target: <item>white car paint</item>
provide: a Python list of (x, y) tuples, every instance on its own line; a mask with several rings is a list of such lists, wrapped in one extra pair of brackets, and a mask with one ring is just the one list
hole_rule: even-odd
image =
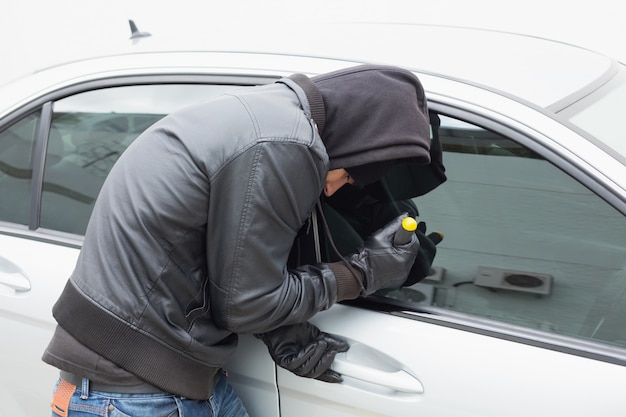
[(50, 413), (46, 409), (50, 402), (53, 385), (59, 371), (43, 363), (40, 359), (43, 353), (42, 348), (47, 346), (56, 324), (51, 313), (52, 306), (63, 288), (64, 282), (71, 273), (78, 255), (78, 249), (29, 239), (18, 239), (13, 236), (4, 234), (8, 230), (0, 225), (0, 328), (5, 336), (0, 344), (0, 355), (2, 366), (2, 377), (0, 377), (0, 416), (32, 416)]
[[(336, 305), (311, 320), (323, 330), (349, 340), (353, 348), (336, 359), (335, 368), (345, 376), (343, 384), (330, 384), (298, 377), (274, 365), (263, 344), (252, 336), (242, 335), (238, 351), (228, 364), (231, 380), (254, 417), (361, 416), (475, 416), (479, 417), (524, 416), (625, 416), (626, 404), (618, 381), (626, 380), (626, 349), (543, 332), (435, 308), (422, 312), (385, 313), (349, 305)], [(262, 55), (258, 51), (228, 52), (228, 41), (214, 52), (137, 53), (86, 60), (37, 72), (0, 88), (0, 124), (34, 100), (95, 79), (103, 81), (121, 76), (183, 74), (229, 74), (276, 77), (298, 72), (317, 74), (352, 65), (359, 60), (403, 65), (416, 70), (427, 91), (431, 108), (466, 114), (511, 129), (551, 160), (567, 160), (562, 169), (604, 194), (606, 199), (619, 207), (626, 205), (626, 168), (622, 162), (560, 122), (550, 110), (564, 99), (580, 94), (578, 87), (606, 79), (616, 65), (610, 59), (535, 39), (523, 41), (507, 34), (387, 25), (350, 27), (343, 38), (329, 30), (318, 43), (301, 42), (300, 58), (274, 44), (275, 54)], [(0, 417), (27, 417), (49, 413), (50, 396), (58, 371), (39, 360), (55, 326), (50, 310), (74, 267), (82, 237), (0, 223), (0, 328), (5, 337), (0, 346)], [(386, 32), (389, 39), (436, 39), (409, 50), (398, 51), (389, 41), (378, 44), (353, 43), (373, 31)], [(513, 41), (518, 48), (517, 61), (502, 58)], [(454, 245), (443, 243), (442, 255)], [(315, 58), (321, 54), (331, 59)]]

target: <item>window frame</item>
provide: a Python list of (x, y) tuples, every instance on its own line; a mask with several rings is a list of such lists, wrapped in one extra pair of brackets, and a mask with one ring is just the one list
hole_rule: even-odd
[(6, 117), (0, 125), (0, 130), (6, 129), (22, 118), (35, 111), (41, 109), (39, 124), (34, 144), (33, 161), (33, 171), (28, 218), (28, 225), (17, 224), (0, 221), (3, 229), (10, 228), (9, 234), (26, 238), (78, 248), (82, 246), (83, 236), (40, 227), (41, 209), (46, 154), (49, 134), (51, 129), (54, 103), (67, 97), (89, 91), (117, 87), (159, 84), (181, 84), (250, 86), (267, 84), (282, 78), (278, 76), (256, 75), (196, 74), (178, 74), (164, 73), (148, 75), (132, 75), (89, 80), (46, 93), (22, 106)]

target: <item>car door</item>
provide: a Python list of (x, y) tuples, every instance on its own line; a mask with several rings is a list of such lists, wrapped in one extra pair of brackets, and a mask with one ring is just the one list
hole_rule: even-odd
[(338, 356), (332, 366), (345, 377), (339, 385), (298, 377), (278, 367), (276, 377), (280, 397), (281, 416), (460, 416), (623, 416), (626, 405), (620, 382), (626, 380), (626, 235), (624, 214), (599, 197), (594, 190), (574, 179), (582, 174), (558, 156), (536, 147), (527, 147), (528, 137), (499, 133), (498, 124), (486, 129), (465, 113), (464, 118), (442, 114), (438, 132), (443, 148), (448, 181), (430, 193), (413, 199), (429, 231), (438, 230), (444, 233), (431, 273), (423, 282), (400, 290), (382, 292), (371, 298), (337, 305), (310, 320), (324, 331), (349, 341), (351, 350)]
[(132, 84), (126, 78), (117, 85), (115, 79), (83, 85), (56, 92), (45, 104), (28, 109), (0, 128), (0, 328), (4, 337), (0, 347), (0, 416), (26, 417), (49, 414), (49, 404), (54, 383), (58, 377), (58, 370), (42, 362), (41, 357), (53, 333), (55, 324), (51, 311), (74, 267), (93, 206), (101, 186), (113, 164), (130, 143), (144, 130), (166, 114), (185, 105), (228, 91), (254, 84), (255, 80), (234, 77), (231, 83), (225, 83), (222, 75), (219, 83), (212, 84), (209, 76), (203, 84), (195, 76), (193, 83), (170, 82), (165, 78), (135, 78)]

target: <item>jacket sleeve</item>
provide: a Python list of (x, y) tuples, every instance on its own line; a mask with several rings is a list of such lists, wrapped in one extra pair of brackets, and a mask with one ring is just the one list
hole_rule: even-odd
[(259, 143), (244, 152), (222, 170), (211, 183), (211, 194), (207, 232), (207, 255), (209, 275), (211, 313), (217, 325), (236, 333), (261, 333), (286, 325), (306, 321), (317, 312), (329, 308), (337, 299), (337, 284), (333, 273), (327, 264), (310, 265), (289, 270), (286, 265), (295, 236), (310, 214), (321, 192), (326, 173), (325, 163), (306, 144), (289, 141), (280, 142), (269, 141)]

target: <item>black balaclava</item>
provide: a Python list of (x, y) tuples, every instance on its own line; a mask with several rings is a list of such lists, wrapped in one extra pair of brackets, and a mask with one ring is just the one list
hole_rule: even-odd
[(330, 169), (345, 168), (361, 187), (380, 179), (396, 160), (409, 158), (419, 163), (426, 164), (430, 163), (430, 133), (428, 111), (423, 88), (417, 77), (409, 71), (397, 67), (376, 65), (362, 65), (313, 77), (311, 80), (321, 93), (325, 110), (325, 118), (321, 135), (329, 157)]

